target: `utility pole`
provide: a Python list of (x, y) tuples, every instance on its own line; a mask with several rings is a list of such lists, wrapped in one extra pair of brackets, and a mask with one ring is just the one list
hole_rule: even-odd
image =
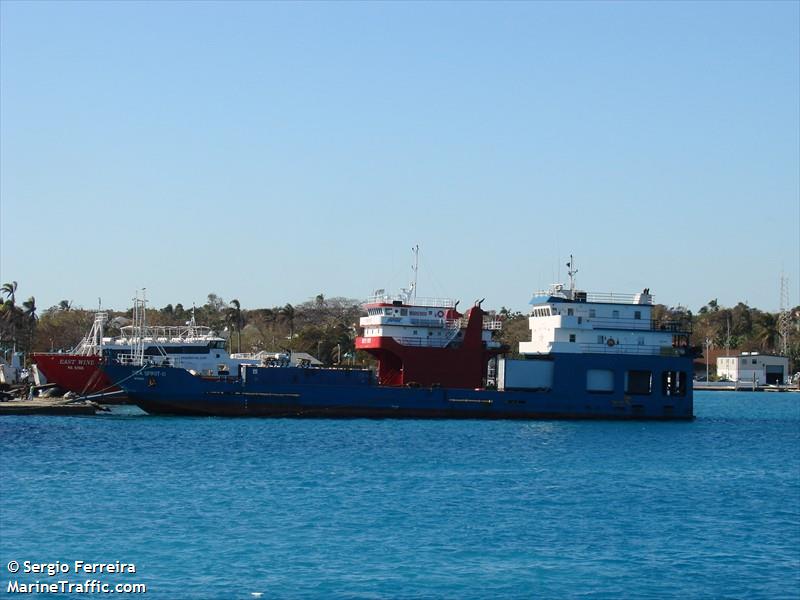
[(710, 348), (712, 340), (708, 337), (705, 338), (706, 353), (705, 351), (706, 365), (706, 382), (710, 381), (709, 380), (709, 358)]

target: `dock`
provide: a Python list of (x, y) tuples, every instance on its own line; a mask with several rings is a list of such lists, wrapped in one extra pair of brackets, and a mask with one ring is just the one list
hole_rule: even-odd
[(55, 398), (41, 398), (5, 401), (0, 403), (0, 416), (13, 415), (41, 415), (74, 416), (95, 415), (99, 411), (106, 410), (92, 402), (78, 401), (57, 397)]
[(733, 391), (756, 392), (800, 392), (800, 387), (796, 384), (787, 385), (783, 384), (779, 385), (761, 385), (743, 381), (735, 382), (724, 381), (712, 382), (704, 382), (697, 381), (693, 382), (693, 391)]

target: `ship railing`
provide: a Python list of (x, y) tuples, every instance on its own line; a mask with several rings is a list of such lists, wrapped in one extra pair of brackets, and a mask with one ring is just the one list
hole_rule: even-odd
[(454, 308), (456, 303), (453, 299), (447, 298), (425, 298), (421, 297), (413, 298), (408, 298), (404, 295), (374, 295), (367, 298), (363, 305), (382, 304), (392, 304), (396, 302), (400, 302), (406, 306), (416, 306), (430, 308)]
[(585, 353), (640, 355), (663, 356), (682, 356), (686, 354), (688, 348), (682, 347), (678, 347), (655, 345), (623, 344), (616, 344), (610, 347), (608, 344), (592, 343), (585, 343), (580, 345), (581, 350)]
[(439, 318), (424, 318), (413, 317), (409, 318), (410, 325), (425, 327), (441, 327), (442, 325), (443, 319)]
[(445, 348), (452, 339), (451, 337), (443, 338), (438, 338), (430, 337), (426, 338), (420, 337), (394, 337), (394, 339), (403, 346)]
[(113, 359), (120, 364), (125, 365), (134, 365), (141, 366), (147, 364), (157, 366), (169, 366), (181, 368), (182, 362), (180, 357), (159, 355), (143, 355), (135, 353), (116, 354)]
[(148, 326), (142, 327), (131, 325), (120, 327), (121, 336), (128, 338), (151, 338), (174, 339), (183, 340), (197, 338), (199, 339), (211, 337), (214, 335), (210, 327), (193, 325), (175, 326)]
[(691, 321), (680, 319), (652, 319), (648, 320), (625, 317), (614, 318), (602, 317), (582, 317), (583, 322), (592, 326), (597, 329), (633, 330), (640, 331), (661, 331), (673, 333), (691, 333)]
[[(641, 294), (620, 293), (608, 292), (581, 292), (575, 291), (575, 297), (570, 301), (579, 302), (617, 304), (654, 305), (654, 297), (651, 293), (647, 295), (648, 301), (644, 303), (639, 302)], [(563, 290), (555, 291), (551, 289), (547, 290), (539, 290), (534, 293), (534, 297), (544, 297), (553, 296), (569, 299), (570, 290)]]
[(466, 316), (454, 319), (445, 319), (445, 329), (446, 335), (440, 347), (445, 347), (457, 337), (462, 328), (466, 323)]
[(502, 320), (492, 317), (484, 317), (482, 326), (484, 330), (488, 330), (497, 331), (501, 330), (503, 324)]

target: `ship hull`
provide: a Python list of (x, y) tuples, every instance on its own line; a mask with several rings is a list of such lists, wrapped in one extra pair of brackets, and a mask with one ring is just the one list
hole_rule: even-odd
[(82, 395), (119, 392), (119, 388), (114, 386), (108, 375), (100, 369), (102, 358), (98, 356), (57, 353), (34, 353), (32, 358), (49, 383), (56, 383), (62, 390), (73, 392)]
[[(604, 419), (689, 420), (693, 418), (692, 386), (687, 385), (680, 395), (670, 395), (657, 384), (646, 394), (632, 394), (624, 391), (625, 370), (654, 369), (652, 381), (658, 383), (662, 370), (691, 372), (691, 360), (683, 357), (625, 357), (624, 368), (617, 357), (566, 355), (554, 361), (554, 376), (551, 388), (534, 390), (508, 390), (388, 387), (375, 385), (369, 372), (326, 369), (243, 367), (241, 378), (201, 378), (181, 369), (158, 367), (138, 368), (116, 365), (104, 367), (111, 379), (121, 382), (131, 401), (148, 413), (163, 415), (228, 416), (318, 418), (526, 419)], [(618, 389), (608, 393), (590, 393), (585, 390), (586, 369), (612, 369)]]

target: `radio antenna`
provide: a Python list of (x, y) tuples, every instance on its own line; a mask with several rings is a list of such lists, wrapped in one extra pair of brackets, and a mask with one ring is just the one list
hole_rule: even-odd
[(417, 294), (418, 271), (419, 263), (419, 244), (417, 244), (411, 249), (414, 254), (414, 263), (412, 267), (413, 273), (413, 280), (411, 285), (412, 287), (413, 298), (415, 301)]
[(578, 271), (575, 267), (573, 255), (570, 253), (570, 261), (566, 265), (568, 268), (568, 272), (570, 283), (570, 291), (574, 293), (575, 289), (574, 277)]

